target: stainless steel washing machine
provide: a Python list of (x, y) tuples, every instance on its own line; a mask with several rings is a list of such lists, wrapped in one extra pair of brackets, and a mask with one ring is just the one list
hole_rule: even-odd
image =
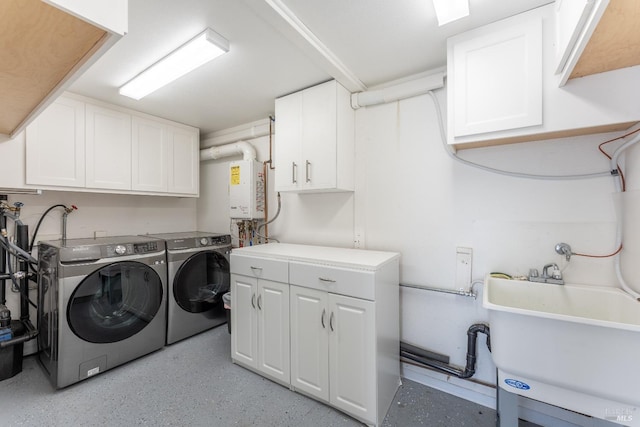
[(164, 347), (166, 327), (166, 253), (164, 241), (140, 236), (126, 236), (93, 239), (70, 239), (65, 242), (59, 241), (40, 242), (38, 252), (39, 303), (38, 324), (39, 333), (38, 338), (39, 358), (54, 387), (61, 388), (85, 379)]
[(211, 328), (226, 323), (226, 313), (221, 296), (230, 289), (230, 271), (229, 256), (231, 249), (231, 236), (227, 234), (200, 232), (189, 232), (149, 235), (166, 241), (168, 273), (167, 332), (166, 344), (171, 344)]

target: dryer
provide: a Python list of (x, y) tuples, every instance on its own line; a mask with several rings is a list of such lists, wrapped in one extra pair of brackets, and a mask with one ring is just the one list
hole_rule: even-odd
[(171, 344), (211, 328), (224, 324), (227, 320), (222, 297), (230, 288), (230, 270), (229, 257), (231, 250), (231, 235), (196, 231), (148, 235), (165, 241), (167, 249), (168, 295), (167, 308), (167, 330), (166, 343)]
[(39, 304), (38, 323), (38, 345), (41, 364), (56, 388), (65, 387), (164, 347), (166, 326), (166, 254), (164, 241), (138, 236), (117, 237), (40, 242), (38, 249)]

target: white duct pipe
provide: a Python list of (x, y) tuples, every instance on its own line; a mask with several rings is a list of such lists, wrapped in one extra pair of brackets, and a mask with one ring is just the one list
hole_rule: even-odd
[(252, 145), (245, 141), (238, 141), (230, 144), (211, 147), (200, 150), (200, 161), (215, 159), (232, 156), (239, 154), (243, 154), (243, 160), (257, 160), (256, 150)]
[(353, 109), (357, 109), (363, 107), (391, 102), (416, 96), (428, 93), (431, 90), (444, 87), (444, 71), (433, 74), (391, 86), (379, 89), (374, 89), (363, 92), (355, 93), (351, 95), (351, 104)]
[(270, 118), (265, 119), (215, 132), (204, 136), (203, 140), (203, 144), (207, 146), (217, 146), (243, 140), (249, 140), (264, 136), (268, 136), (270, 132)]

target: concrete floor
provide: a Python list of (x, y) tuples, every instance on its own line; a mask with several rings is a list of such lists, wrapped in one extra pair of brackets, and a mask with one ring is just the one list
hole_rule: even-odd
[[(230, 354), (230, 336), (224, 326), (200, 334), (92, 378), (58, 391), (54, 390), (34, 356), (26, 357), (23, 362), (23, 371), (14, 377), (0, 382), (0, 425), (5, 426), (231, 426), (361, 426), (359, 422), (338, 411), (274, 383), (231, 363)], [(402, 384), (382, 426), (471, 426), (476, 427), (495, 426), (495, 411), (408, 380), (404, 379)], [(521, 421), (520, 427), (533, 425)]]

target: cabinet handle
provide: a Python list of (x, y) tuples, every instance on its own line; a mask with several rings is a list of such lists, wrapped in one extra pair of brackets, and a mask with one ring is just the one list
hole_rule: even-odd
[(336, 280), (335, 280), (328, 278), (323, 277), (319, 277), (319, 280), (323, 282), (332, 283), (336, 283)]
[(330, 316), (330, 318), (329, 325), (332, 332), (334, 331), (333, 322), (334, 316), (334, 312), (332, 312)]
[(323, 329), (326, 329), (325, 321), (326, 309), (323, 309), (323, 311), (321, 317), (321, 322)]
[(252, 295), (251, 302), (252, 306), (255, 310), (256, 307), (255, 302), (255, 297), (256, 297), (255, 293), (253, 294)]
[(297, 183), (296, 176), (296, 172), (297, 166), (295, 162), (292, 162), (292, 182), (293, 184)]
[(307, 159), (306, 161), (305, 168), (306, 182), (309, 183), (311, 182), (310, 175), (310, 168), (311, 164)]
[(262, 310), (261, 303), (261, 299), (262, 295), (260, 294), (258, 297), (257, 302), (257, 306), (259, 310)]

